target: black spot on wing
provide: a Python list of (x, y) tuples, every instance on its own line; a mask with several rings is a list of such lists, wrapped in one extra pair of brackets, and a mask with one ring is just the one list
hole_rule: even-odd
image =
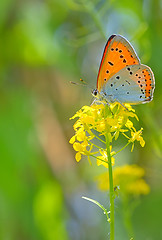
[(128, 80), (124, 80), (129, 84), (130, 86), (130, 82)]
[(109, 63), (108, 61), (109, 65), (113, 66), (114, 64), (113, 63), (109, 61)]

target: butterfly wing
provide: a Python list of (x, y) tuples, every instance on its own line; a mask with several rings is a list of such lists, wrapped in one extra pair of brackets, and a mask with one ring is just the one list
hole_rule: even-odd
[(155, 82), (153, 72), (148, 66), (141, 64), (138, 65), (131, 65), (126, 67), (122, 69), (112, 77), (106, 83), (101, 91), (101, 93), (108, 101), (112, 101), (113, 102), (117, 101), (121, 103), (130, 103), (134, 104), (145, 103), (152, 100), (153, 98), (153, 94), (155, 86)]
[(97, 88), (99, 92), (100, 92), (103, 86), (112, 76), (123, 68), (129, 65), (140, 64), (140, 61), (135, 51), (129, 42), (123, 37), (119, 35), (112, 35), (108, 40), (105, 47), (103, 54), (102, 60), (101, 61), (97, 79)]

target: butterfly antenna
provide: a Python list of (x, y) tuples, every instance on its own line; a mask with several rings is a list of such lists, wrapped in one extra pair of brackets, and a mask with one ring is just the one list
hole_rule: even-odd
[(79, 80), (83, 83), (83, 84), (88, 85), (87, 82), (82, 79)]
[(71, 81), (70, 82), (71, 84), (84, 86), (89, 86), (83, 83), (79, 83)]
[(85, 86), (91, 89), (92, 91), (93, 87), (88, 84), (87, 82), (82, 79), (80, 79), (81, 83), (77, 83), (77, 82), (70, 81), (71, 84), (78, 85)]

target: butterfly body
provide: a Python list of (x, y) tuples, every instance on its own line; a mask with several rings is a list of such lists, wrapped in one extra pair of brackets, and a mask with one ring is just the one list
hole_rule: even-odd
[(97, 81), (97, 89), (93, 91), (95, 96), (102, 100), (106, 100), (108, 102), (115, 102), (135, 104), (145, 103), (151, 101), (153, 97), (154, 87), (155, 89), (155, 83), (154, 76), (152, 70), (148, 66), (141, 64), (139, 59), (133, 48), (129, 42), (123, 37), (119, 35), (112, 35), (109, 39), (105, 47), (99, 70)]

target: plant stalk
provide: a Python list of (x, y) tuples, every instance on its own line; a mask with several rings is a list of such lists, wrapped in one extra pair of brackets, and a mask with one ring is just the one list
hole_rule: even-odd
[(114, 240), (114, 193), (113, 182), (113, 178), (112, 165), (110, 151), (110, 143), (109, 138), (107, 133), (106, 136), (106, 144), (108, 160), (108, 163), (109, 167), (108, 165), (109, 177), (109, 188), (110, 204), (110, 240)]

